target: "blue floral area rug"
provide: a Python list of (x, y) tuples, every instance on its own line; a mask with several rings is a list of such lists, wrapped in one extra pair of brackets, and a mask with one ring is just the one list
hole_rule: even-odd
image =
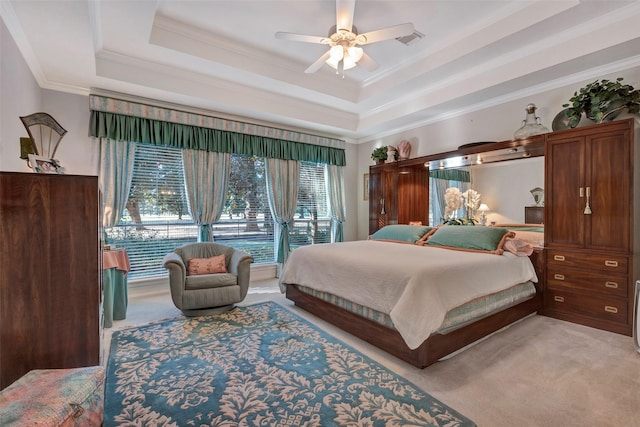
[(476, 426), (473, 422), (397, 375), (278, 304), (268, 302), (236, 309), (220, 315), (192, 318), (178, 318), (160, 323), (114, 332), (107, 369), (104, 426), (316, 426)]

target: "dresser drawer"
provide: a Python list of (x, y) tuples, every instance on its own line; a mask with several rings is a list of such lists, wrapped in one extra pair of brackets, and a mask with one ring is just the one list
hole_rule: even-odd
[(617, 296), (623, 298), (627, 298), (628, 294), (627, 283), (628, 277), (591, 271), (586, 269), (574, 269), (561, 267), (556, 265), (548, 266), (547, 281), (547, 289), (553, 289), (566, 290), (568, 289), (576, 291), (597, 292), (609, 296)]
[(549, 268), (556, 266), (563, 266), (584, 269), (597, 270), (609, 273), (620, 274), (628, 274), (628, 257), (616, 255), (604, 255), (585, 252), (576, 252), (557, 250), (548, 250), (547, 264)]
[(592, 318), (622, 323), (627, 323), (627, 300), (618, 298), (591, 296), (555, 290), (549, 290), (545, 292), (545, 308), (550, 310), (592, 317)]

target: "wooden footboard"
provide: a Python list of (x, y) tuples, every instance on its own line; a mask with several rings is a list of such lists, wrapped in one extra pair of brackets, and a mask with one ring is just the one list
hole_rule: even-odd
[(291, 300), (299, 307), (385, 351), (421, 369), (434, 363), (443, 357), (480, 339), (508, 325), (541, 309), (542, 305), (542, 296), (539, 292), (532, 298), (512, 307), (484, 318), (469, 325), (458, 329), (445, 335), (435, 334), (428, 338), (421, 346), (414, 350), (409, 349), (401, 336), (396, 330), (388, 328), (380, 324), (300, 291), (294, 286), (288, 285), (286, 291), (286, 297)]
[(446, 334), (433, 334), (419, 347), (414, 350), (409, 349), (401, 336), (397, 331), (300, 291), (294, 286), (288, 285), (286, 289), (286, 297), (305, 310), (367, 342), (419, 368), (423, 368), (456, 351), (514, 322), (542, 309), (542, 303), (543, 253), (540, 249), (530, 256), (538, 274), (539, 282), (536, 286), (538, 291), (534, 297)]

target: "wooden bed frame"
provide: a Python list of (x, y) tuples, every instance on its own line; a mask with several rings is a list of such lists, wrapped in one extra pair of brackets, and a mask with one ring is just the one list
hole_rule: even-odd
[(299, 307), (389, 353), (419, 368), (423, 368), (456, 351), (508, 325), (533, 313), (538, 313), (542, 308), (542, 294), (544, 275), (544, 253), (542, 249), (535, 249), (530, 258), (535, 268), (538, 279), (535, 296), (516, 305), (443, 335), (437, 333), (432, 335), (415, 350), (409, 349), (400, 334), (395, 330), (341, 308), (298, 290), (295, 286), (287, 285), (286, 290), (286, 297), (291, 300)]

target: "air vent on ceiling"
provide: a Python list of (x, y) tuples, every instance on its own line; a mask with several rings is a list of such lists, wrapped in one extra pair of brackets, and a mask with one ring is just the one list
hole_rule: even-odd
[(416, 30), (411, 34), (407, 36), (397, 38), (395, 39), (406, 45), (411, 45), (418, 42), (421, 39), (425, 37), (425, 35)]

